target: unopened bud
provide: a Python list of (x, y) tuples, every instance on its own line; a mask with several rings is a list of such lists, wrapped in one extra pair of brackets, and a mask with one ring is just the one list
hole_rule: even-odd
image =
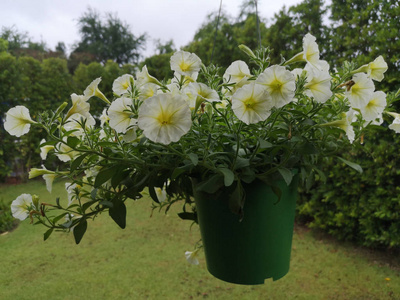
[(57, 109), (55, 113), (56, 117), (57, 116), (65, 109), (68, 104), (69, 103), (65, 102), (61, 104)]
[(39, 196), (37, 195), (32, 195), (32, 200), (33, 204), (36, 209), (39, 207)]
[(238, 46), (240, 50), (246, 54), (250, 57), (254, 59), (256, 58), (256, 56), (250, 48), (242, 44)]

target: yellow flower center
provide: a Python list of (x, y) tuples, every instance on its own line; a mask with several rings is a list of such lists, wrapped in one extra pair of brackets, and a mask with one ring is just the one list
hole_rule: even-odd
[(281, 92), (283, 84), (282, 82), (276, 79), (275, 80), (271, 82), (270, 86), (274, 93), (275, 92)]
[(171, 119), (171, 115), (165, 115), (164, 113), (160, 113), (160, 114), (157, 119), (162, 126), (172, 124)]
[(179, 66), (182, 71), (185, 72), (189, 71), (191, 66), (191, 64), (189, 64), (183, 61), (184, 62), (181, 62)]
[(129, 86), (129, 82), (126, 82), (122, 84), (123, 89), (127, 90)]
[(370, 109), (376, 106), (377, 106), (376, 103), (376, 101), (375, 100), (371, 100), (367, 105), (367, 108)]
[(249, 109), (253, 109), (256, 104), (256, 102), (253, 97), (250, 97), (243, 102), (245, 104), (246, 110)]

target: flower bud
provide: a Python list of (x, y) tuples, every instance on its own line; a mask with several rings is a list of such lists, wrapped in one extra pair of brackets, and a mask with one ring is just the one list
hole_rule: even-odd
[(32, 200), (33, 206), (36, 208), (34, 209), (38, 209), (39, 205), (39, 196), (34, 194), (33, 196), (32, 194)]
[(256, 56), (250, 48), (242, 44), (238, 46), (240, 50), (246, 54), (250, 57), (254, 59), (256, 58)]
[(54, 174), (54, 172), (46, 169), (42, 169), (32, 168), (29, 173), (29, 179), (30, 179), (47, 174)]
[(57, 116), (65, 109), (68, 104), (67, 102), (63, 102), (57, 109), (55, 113), (56, 117)]

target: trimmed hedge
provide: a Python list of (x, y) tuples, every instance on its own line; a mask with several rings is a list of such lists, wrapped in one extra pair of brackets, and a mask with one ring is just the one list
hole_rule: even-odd
[(309, 227), (322, 229), (338, 239), (347, 240), (352, 240), (363, 246), (374, 247), (396, 248), (400, 247), (400, 159), (398, 143), (398, 138), (391, 132), (385, 132), (373, 137), (366, 137), (366, 144), (355, 152), (343, 153), (343, 157), (359, 164), (363, 167), (364, 172), (361, 174), (350, 168), (338, 160), (329, 159), (323, 168), (327, 175), (327, 180), (325, 184), (320, 180), (313, 186), (309, 192), (300, 191), (297, 219), (301, 222), (308, 223)]
[(17, 220), (13, 218), (10, 207), (10, 204), (6, 204), (3, 200), (0, 199), (0, 233), (2, 233), (10, 230), (14, 228), (17, 224)]

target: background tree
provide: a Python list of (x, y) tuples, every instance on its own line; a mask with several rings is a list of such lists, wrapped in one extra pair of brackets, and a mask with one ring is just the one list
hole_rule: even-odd
[(216, 27), (218, 20), (218, 12), (215, 12), (208, 15), (205, 21), (195, 34), (193, 40), (188, 45), (184, 47), (184, 50), (195, 53), (202, 59), (203, 63), (208, 64), (210, 63), (214, 45), (214, 39), (215, 41), (215, 45), (212, 63), (221, 66), (229, 66), (233, 57), (240, 57), (240, 51), (237, 47), (238, 43), (234, 35), (233, 24), (228, 15), (223, 10), (219, 20), (219, 25), (216, 33)]
[(29, 37), (27, 32), (21, 32), (14, 26), (9, 27), (5, 27), (3, 26), (1, 31), (1, 35), (0, 37), (5, 40), (8, 41), (8, 49), (12, 54), (15, 50), (23, 48), (27, 48), (29, 43)]
[(170, 58), (176, 50), (172, 40), (166, 41), (168, 42), (162, 43), (159, 39), (156, 43), (156, 54), (152, 56), (147, 58), (140, 64), (140, 68), (146, 65), (150, 74), (155, 77), (161, 79), (169, 79), (173, 77), (173, 72), (170, 67)]
[(332, 0), (330, 8), (332, 25), (329, 38), (331, 46), (329, 56), (329, 60), (335, 61), (335, 64), (339, 64), (346, 60), (354, 59), (357, 55), (356, 61), (360, 66), (374, 60), (377, 56), (382, 55), (385, 60), (388, 64), (389, 68), (385, 75), (386, 79), (384, 83), (377, 86), (382, 89), (396, 89), (400, 88), (400, 77), (398, 76), (400, 69), (400, 42), (399, 35), (400, 13), (400, 2), (396, 0)]
[(298, 5), (287, 8), (285, 6), (276, 14), (272, 20), (272, 24), (268, 27), (265, 39), (265, 46), (269, 46), (272, 50), (271, 55), (271, 61), (275, 63), (279, 63), (282, 55), (285, 59), (289, 59), (294, 55), (301, 51), (303, 38), (306, 33), (311, 33), (316, 37), (319, 45), (323, 45), (320, 50), (323, 54), (327, 44), (327, 27), (323, 23), (323, 19), (327, 11), (322, 0), (305, 0)]
[(103, 63), (112, 60), (121, 65), (127, 63), (137, 64), (140, 56), (140, 52), (144, 47), (144, 43), (146, 39), (145, 33), (137, 37), (131, 32), (128, 24), (120, 20), (117, 16), (107, 12), (103, 21), (100, 15), (96, 10), (90, 8), (78, 19), (78, 26), (81, 39), (75, 46), (72, 53), (89, 53), (94, 55), (96, 61)]

